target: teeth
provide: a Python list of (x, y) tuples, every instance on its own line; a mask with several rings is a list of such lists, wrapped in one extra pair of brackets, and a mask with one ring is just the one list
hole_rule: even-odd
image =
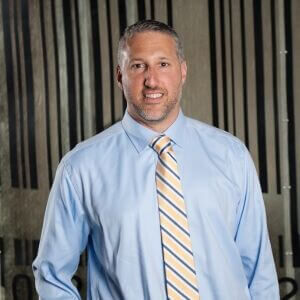
[(149, 98), (153, 98), (153, 99), (161, 97), (163, 95), (161, 93), (157, 93), (155, 94), (146, 94), (146, 97)]

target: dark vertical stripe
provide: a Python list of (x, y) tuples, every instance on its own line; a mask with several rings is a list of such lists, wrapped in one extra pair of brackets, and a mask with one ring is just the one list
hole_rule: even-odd
[(83, 80), (82, 59), (81, 45), (80, 30), (79, 15), (78, 0), (74, 0), (75, 8), (75, 16), (76, 36), (77, 41), (78, 61), (78, 71), (79, 91), (79, 106), (80, 112), (79, 110), (80, 118), (80, 130), (81, 128), (80, 135), (80, 140), (82, 140), (85, 138), (84, 131), (84, 102), (83, 95), (84, 91)]
[(210, 53), (211, 75), (211, 83), (212, 105), (212, 115), (213, 125), (217, 127), (219, 126), (218, 97), (218, 89), (217, 91), (218, 85), (217, 77), (216, 48), (216, 43), (215, 22), (215, 11), (214, 0), (208, 2), (209, 25), (209, 29), (210, 49)]
[(6, 74), (7, 94), (8, 114), (9, 136), (9, 147), (10, 161), (11, 183), (12, 187), (19, 187), (19, 180), (17, 158), (17, 150), (16, 129), (16, 125), (15, 90), (15, 86), (13, 72), (12, 44), (11, 37), (9, 3), (8, 1), (2, 1), (3, 30), (4, 38), (4, 46), (6, 66)]
[(19, 93), (18, 94), (19, 114), (20, 142), (21, 166), (22, 174), (23, 188), (26, 188), (27, 186), (26, 168), (25, 163), (25, 155), (24, 134), (24, 114), (23, 101), (24, 103), (23, 95), (22, 82), (21, 61), (21, 57), (19, 43), (18, 21), (18, 17), (16, 9), (17, 8), (17, 4), (16, 0), (14, 2), (14, 18), (15, 40), (16, 54), (17, 64), (16, 62), (17, 67), (18, 89)]
[(226, 81), (227, 76), (226, 55), (225, 33), (225, 26), (224, 11), (224, 7), (223, 0), (220, 0), (220, 19), (221, 47), (222, 65), (222, 69), (223, 89), (223, 95), (224, 115), (224, 128), (227, 132), (228, 130), (228, 110), (227, 91), (227, 79)]
[(127, 16), (126, 5), (125, 0), (118, 0), (118, 4), (119, 20), (119, 25), (120, 35), (122, 35), (124, 31), (127, 26)]
[(53, 178), (52, 169), (51, 145), (50, 128), (50, 117), (49, 98), (49, 94), (48, 73), (47, 48), (46, 43), (45, 22), (44, 13), (44, 1), (40, 0), (40, 17), (41, 29), (42, 45), (43, 57), (44, 73), (45, 95), (45, 99), (46, 121), (46, 132), (47, 152), (48, 172), (49, 182), (49, 186), (51, 186)]
[(95, 100), (96, 122), (96, 132), (99, 132), (103, 130), (103, 124), (102, 91), (102, 85), (101, 64), (101, 60), (100, 37), (99, 27), (98, 14), (98, 0), (90, 0), (91, 15), (92, 31), (93, 50), (94, 68), (95, 93)]
[(5, 271), (5, 267), (4, 263), (5, 259), (4, 244), (3, 239), (4, 238), (0, 237), (0, 259), (1, 271), (0, 269), (1, 275), (0, 273), (1, 278), (0, 283), (2, 287), (5, 287), (6, 278), (5, 277), (6, 272)]
[(232, 0), (230, 0), (229, 3), (229, 12), (230, 30), (230, 46), (231, 64), (231, 68), (232, 86), (232, 105), (233, 123), (233, 134), (236, 135), (236, 118), (235, 99), (235, 84), (234, 69), (233, 42), (233, 37), (232, 18)]
[(36, 155), (36, 148), (35, 125), (35, 110), (34, 87), (33, 77), (32, 60), (31, 46), (30, 31), (29, 21), (28, 4), (28, 0), (21, 1), (22, 7), (22, 22), (23, 36), (24, 52), (24, 56), (26, 79), (27, 101), (27, 108), (28, 136), (29, 160), (30, 175), (31, 181), (31, 188), (35, 189), (38, 188), (37, 168)]
[[(125, 0), (118, 0), (118, 8), (119, 16), (120, 36), (122, 35), (124, 31), (127, 26), (127, 14)], [(127, 106), (127, 103), (123, 93), (122, 92), (122, 96), (123, 112), (124, 112)]]
[(57, 121), (58, 133), (57, 131), (58, 137), (59, 159), (63, 158), (62, 157), (62, 141), (61, 120), (61, 109), (60, 102), (61, 104), (60, 87), (59, 64), (58, 44), (57, 39), (56, 18), (55, 6), (55, 2), (51, 0), (51, 6), (53, 33), (54, 53), (55, 72), (56, 82), (56, 95), (57, 115)]
[(154, 20), (155, 18), (155, 1), (154, 0), (150, 0), (150, 5), (151, 15), (151, 19)]
[(145, 0), (137, 0), (138, 12), (138, 16), (139, 20), (145, 20), (146, 16)]
[(112, 123), (114, 123), (116, 119), (115, 116), (115, 106), (114, 87), (114, 71), (113, 56), (112, 37), (111, 19), (110, 12), (110, 0), (106, 0), (107, 25), (108, 31), (108, 39), (109, 55), (110, 75), (110, 87), (111, 107), (111, 117)]
[(32, 243), (32, 258), (35, 259), (37, 255), (38, 251), (39, 244), (39, 240), (33, 240)]
[(272, 65), (273, 87), (273, 97), (274, 117), (274, 121), (275, 145), (276, 167), (277, 194), (281, 194), (281, 184), (280, 171), (281, 173), (280, 164), (280, 156), (279, 135), (279, 131), (278, 108), (278, 101), (277, 86), (278, 88), (277, 81), (277, 50), (276, 37), (277, 33), (276, 33), (275, 10), (275, 5), (274, 0), (271, 0), (271, 13), (272, 47)]
[(262, 21), (261, 2), (253, 0), (254, 20), (254, 29), (255, 51), (256, 78), (256, 92), (257, 114), (257, 123), (258, 145), (259, 172), (260, 181), (261, 183), (263, 193), (268, 193), (268, 176), (267, 171), (266, 148), (265, 115), (265, 105), (264, 82), (264, 69), (263, 48)]
[(78, 142), (77, 129), (77, 110), (76, 101), (77, 97), (75, 90), (75, 73), (74, 62), (75, 64), (74, 57), (74, 45), (72, 29), (72, 22), (71, 5), (70, 0), (65, 0), (61, 3), (63, 3), (64, 28), (65, 32), (66, 57), (67, 69), (67, 75), (68, 97), (68, 106), (69, 126), (69, 130), (70, 146), (71, 150)]
[(172, 0), (167, 0), (167, 21), (169, 26), (173, 27), (173, 13), (172, 4)]
[(15, 265), (17, 266), (24, 265), (24, 255), (23, 250), (22, 240), (18, 239), (14, 239), (14, 245), (15, 261)]
[(240, 0), (240, 6), (241, 26), (241, 37), (242, 57), (242, 68), (243, 94), (244, 114), (245, 137), (245, 143), (248, 148), (249, 146), (249, 135), (248, 114), (248, 93), (247, 76), (246, 49), (246, 42), (245, 35), (246, 37), (245, 22), (245, 21), (244, 0)]
[(31, 265), (32, 261), (30, 255), (30, 245), (29, 240), (26, 239), (25, 242), (25, 263), (27, 266)]
[(279, 267), (283, 268), (284, 266), (284, 251), (283, 236), (281, 235), (278, 236), (279, 250)]
[(293, 258), (294, 267), (300, 267), (300, 245), (298, 229), (298, 218), (297, 214), (298, 210), (297, 205), (297, 180), (296, 167), (297, 163), (296, 156), (295, 124), (294, 109), (294, 93), (293, 70), (293, 45), (292, 41), (293, 31), (292, 25), (291, 6), (291, 0), (284, 1), (285, 25), (286, 47), (287, 52), (286, 59), (286, 78), (287, 106), (289, 122), (288, 125), (288, 140), (290, 180), (291, 187), (290, 196), (291, 200), (290, 202), (291, 224), (292, 241), (293, 253), (294, 253)]

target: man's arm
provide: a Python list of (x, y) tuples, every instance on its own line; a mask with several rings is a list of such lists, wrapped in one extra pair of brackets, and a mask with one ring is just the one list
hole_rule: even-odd
[(251, 158), (247, 150), (245, 150), (244, 173), (244, 183), (243, 198), (240, 202), (238, 212), (238, 219), (237, 230), (235, 240), (239, 250), (248, 282), (249, 291), (252, 299), (259, 300), (275, 300), (279, 299), (279, 294), (278, 281), (272, 253), (267, 227), (265, 209), (262, 194), (255, 167)]
[(73, 180), (75, 176), (70, 166), (66, 165), (62, 162), (59, 167), (49, 197), (46, 210), (40, 243), (37, 257), (33, 264), (33, 268), (37, 291), (41, 299), (81, 299), (76, 287), (71, 282), (72, 277), (76, 271), (78, 266), (80, 255), (86, 246), (89, 233), (89, 226), (81, 203), (82, 198)]

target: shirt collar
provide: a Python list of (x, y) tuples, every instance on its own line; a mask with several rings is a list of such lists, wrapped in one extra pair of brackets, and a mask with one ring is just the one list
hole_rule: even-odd
[[(159, 133), (156, 132), (150, 129), (135, 121), (129, 114), (127, 109), (122, 120), (122, 125), (129, 138), (138, 152), (142, 152)], [(180, 109), (177, 119), (175, 121), (163, 134), (167, 135), (177, 146), (183, 147), (185, 134), (184, 131), (186, 118)]]

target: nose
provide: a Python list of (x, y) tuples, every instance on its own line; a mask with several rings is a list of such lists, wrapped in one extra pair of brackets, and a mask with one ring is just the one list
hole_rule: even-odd
[(149, 88), (153, 88), (157, 86), (158, 81), (157, 74), (154, 68), (148, 66), (147, 70), (145, 72), (145, 76), (144, 85)]

